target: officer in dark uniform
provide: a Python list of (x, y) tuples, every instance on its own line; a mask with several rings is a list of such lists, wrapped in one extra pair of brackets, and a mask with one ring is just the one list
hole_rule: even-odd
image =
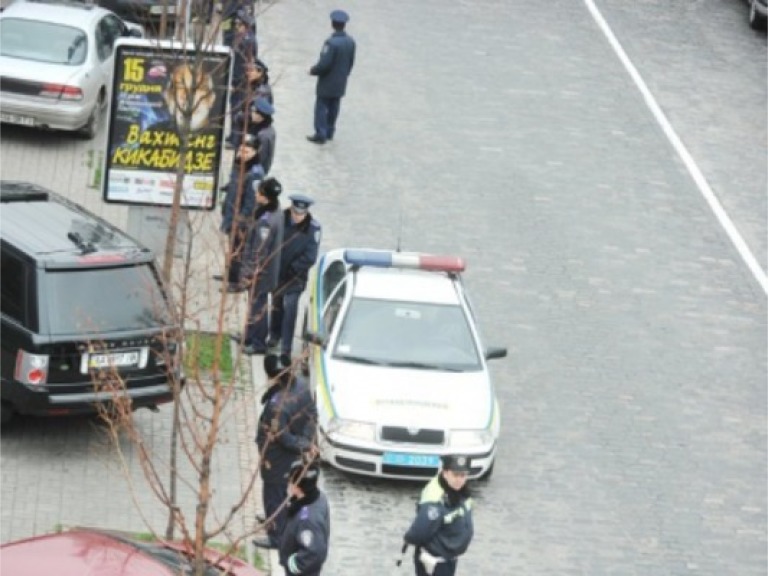
[(406, 543), (415, 546), (414, 562), (417, 576), (453, 576), (456, 570), (458, 557), (466, 552), (473, 536), (472, 502), (466, 482), (470, 466), (469, 456), (451, 455), (442, 457), (442, 467), (437, 476), (430, 481), (423, 490), (417, 508), (417, 515), (404, 537)]
[[(248, 88), (248, 82), (246, 74), (246, 67), (254, 64), (258, 56), (258, 48), (255, 36), (251, 33), (252, 19), (245, 9), (240, 9), (234, 17), (235, 34), (232, 46), (232, 63), (229, 101), (231, 118), (231, 130), (235, 130), (238, 114), (245, 113), (245, 105)], [(231, 134), (226, 140), (232, 145), (236, 145)]]
[(287, 512), (286, 506), (281, 508), (287, 497), (287, 477), (293, 462), (304, 454), (309, 454), (315, 441), (317, 417), (317, 409), (306, 381), (291, 369), (290, 359), (269, 353), (264, 359), (264, 367), (270, 386), (260, 399), (263, 407), (259, 421), (256, 441), (260, 456), (260, 472), (263, 483), (262, 496), (266, 519), (278, 513), (267, 529), (267, 536), (254, 539), (253, 544), (263, 548), (278, 548)]
[[(225, 0), (221, 9), (221, 22), (220, 27), (222, 31), (222, 39), (225, 46), (232, 47), (235, 36), (235, 17), (240, 10), (246, 9), (247, 3), (242, 0)], [(252, 33), (256, 34), (255, 27)]]
[(281, 342), (281, 353), (290, 358), (291, 354), (300, 297), (306, 287), (309, 271), (317, 259), (322, 234), (321, 225), (308, 210), (315, 201), (302, 194), (289, 195), (291, 202), (290, 208), (284, 211), (283, 225), (284, 235), (282, 244), (278, 293), (279, 297), (275, 304), (275, 311), (270, 331), (270, 343)]
[(345, 94), (348, 77), (354, 64), (356, 46), (354, 39), (345, 32), (345, 26), (349, 19), (349, 15), (342, 10), (334, 10), (330, 16), (334, 32), (324, 43), (318, 62), (310, 68), (309, 74), (318, 77), (316, 87), (316, 98), (314, 116), (314, 134), (306, 137), (309, 141), (318, 144), (323, 144), (327, 140), (332, 140), (335, 132), (335, 127), (339, 112), (341, 99)]
[(248, 355), (266, 353), (266, 341), (269, 331), (269, 297), (278, 287), (281, 257), (281, 247), (284, 235), (283, 218), (278, 198), (282, 190), (281, 184), (275, 178), (267, 178), (258, 187), (256, 196), (257, 208), (254, 214), (254, 224), (248, 235), (243, 257), (242, 281), (249, 291), (249, 313), (247, 321), (243, 352)]
[(241, 265), (243, 253), (252, 224), (254, 212), (258, 202), (258, 195), (257, 188), (264, 175), (262, 168), (258, 163), (258, 156), (257, 140), (255, 136), (247, 136), (239, 147), (234, 159), (229, 182), (226, 187), (226, 193), (222, 207), (222, 219), (220, 230), (227, 235), (230, 241), (230, 264), (228, 272), (228, 283), (224, 290), (232, 293), (241, 292), (246, 288), (241, 284)]
[(288, 508), (286, 521), (281, 538), (279, 553), (280, 563), (285, 569), (286, 575), (319, 576), (328, 553), (330, 534), (330, 521), (329, 504), (325, 495), (318, 489), (317, 485), (320, 469), (316, 463), (308, 464), (301, 460), (293, 462), (289, 476), (288, 492), (291, 497)]
[(248, 132), (256, 136), (259, 148), (259, 162), (265, 174), (269, 173), (274, 158), (276, 143), (276, 133), (273, 120), (273, 116), (275, 112), (274, 106), (265, 98), (258, 98), (253, 103), (250, 108), (251, 117)]

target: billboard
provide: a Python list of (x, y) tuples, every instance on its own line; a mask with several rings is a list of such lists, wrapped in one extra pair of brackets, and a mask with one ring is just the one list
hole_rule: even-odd
[[(181, 193), (181, 207), (208, 210), (215, 208), (222, 151), (223, 135), (230, 70), (230, 52), (225, 46), (196, 51), (193, 46), (170, 42), (127, 39), (118, 41), (115, 48), (114, 71), (103, 179), (103, 197), (106, 202), (140, 205), (172, 206), (178, 167), (183, 164), (184, 175)], [(190, 116), (188, 151), (181, 157), (182, 135), (185, 116)]]

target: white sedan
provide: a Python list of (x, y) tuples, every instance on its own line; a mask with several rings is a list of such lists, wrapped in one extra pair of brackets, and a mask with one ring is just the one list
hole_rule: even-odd
[(110, 11), (91, 5), (61, 5), (30, 1), (16, 1), (0, 14), (0, 122), (49, 129), (76, 131), (90, 139), (97, 135), (102, 114), (108, 103), (112, 85), (114, 43), (121, 37), (128, 36), (142, 37), (141, 26), (126, 23)]
[(312, 275), (309, 300), (304, 319), (304, 336), (309, 372), (318, 407), (321, 457), (337, 468), (358, 474), (401, 479), (424, 479), (437, 473), (441, 455), (458, 453), (470, 456), (472, 478), (489, 476), (493, 468), (500, 425), (500, 410), (485, 360), (507, 356), (506, 348), (484, 348), (460, 274), (465, 268), (461, 258), (375, 250), (337, 249), (322, 255)]

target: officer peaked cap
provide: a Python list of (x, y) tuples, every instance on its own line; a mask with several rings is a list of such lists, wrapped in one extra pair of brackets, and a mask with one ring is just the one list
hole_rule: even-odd
[(331, 21), (341, 23), (343, 24), (348, 22), (350, 18), (348, 13), (343, 10), (337, 9), (338, 10), (333, 10), (330, 14)]
[(460, 455), (447, 455), (442, 457), (442, 461), (443, 469), (458, 472), (469, 472), (471, 468), (470, 463), (470, 459), (468, 456)]
[(301, 213), (306, 212), (313, 203), (314, 205), (314, 200), (307, 196), (302, 194), (291, 194), (289, 198), (295, 211)]

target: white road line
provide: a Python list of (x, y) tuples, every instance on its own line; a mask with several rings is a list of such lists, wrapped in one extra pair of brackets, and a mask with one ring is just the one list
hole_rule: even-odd
[(718, 200), (701, 171), (673, 128), (642, 78), (592, 0), (584, 0), (585, 4), (627, 71), (643, 96), (647, 105), (682, 160), (706, 201), (749, 269), (762, 288), (764, 293), (768, 295), (768, 277), (762, 268), (732, 221)]

